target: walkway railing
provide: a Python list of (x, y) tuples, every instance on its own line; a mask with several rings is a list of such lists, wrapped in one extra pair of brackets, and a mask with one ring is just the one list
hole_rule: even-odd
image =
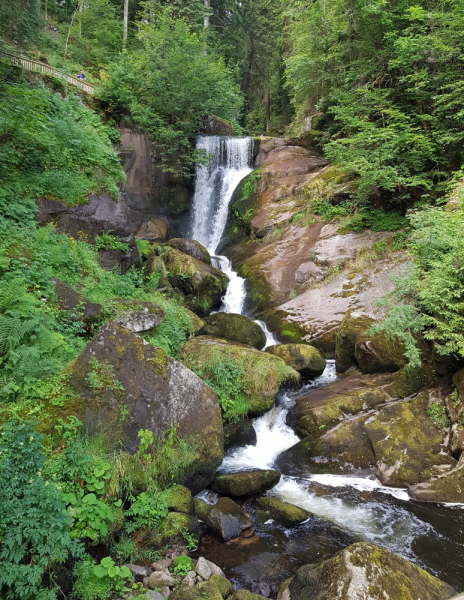
[(93, 95), (95, 92), (95, 86), (73, 76), (68, 74), (61, 70), (41, 62), (10, 53), (5, 51), (0, 48), (0, 60), (9, 64), (22, 67), (26, 70), (31, 71), (38, 72), (42, 74), (48, 75), (65, 80), (72, 85), (77, 86), (85, 92)]

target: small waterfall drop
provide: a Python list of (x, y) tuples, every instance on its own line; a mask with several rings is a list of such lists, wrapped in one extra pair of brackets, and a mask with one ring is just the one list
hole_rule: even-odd
[(229, 277), (229, 284), (220, 310), (224, 312), (241, 314), (246, 295), (245, 280), (234, 271), (230, 260), (224, 256), (217, 256), (216, 252), (222, 237), (226, 225), (230, 203), (233, 193), (242, 179), (252, 171), (254, 139), (250, 137), (244, 138), (233, 138), (214, 136), (203, 136), (198, 139), (196, 148), (206, 150), (212, 157), (209, 167), (201, 166), (197, 168), (195, 191), (193, 201), (193, 220), (191, 237), (206, 247), (212, 256), (214, 265)]

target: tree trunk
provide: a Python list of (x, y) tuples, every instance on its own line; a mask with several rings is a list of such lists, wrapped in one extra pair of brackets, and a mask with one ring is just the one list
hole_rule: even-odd
[(124, 6), (123, 27), (123, 46), (125, 46), (127, 41), (128, 29), (128, 22), (129, 4), (129, 0), (124, 0)]
[(269, 71), (268, 74), (268, 82), (266, 92), (266, 133), (269, 133), (270, 129), (270, 113), (271, 103), (270, 94), (269, 75)]
[(82, 16), (83, 4), (83, 0), (81, 0), (80, 4), (79, 5), (79, 24), (78, 22), (79, 28), (79, 37), (82, 37)]
[(204, 0), (205, 13), (204, 20), (204, 28), (207, 29), (210, 25), (210, 12), (211, 0)]
[(48, 14), (47, 12), (48, 4), (48, 0), (45, 0), (44, 14), (45, 26), (47, 23)]

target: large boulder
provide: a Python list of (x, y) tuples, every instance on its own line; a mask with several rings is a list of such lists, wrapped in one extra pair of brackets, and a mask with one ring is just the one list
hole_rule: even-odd
[(335, 348), (337, 367), (344, 371), (353, 365), (358, 365), (362, 373), (389, 372), (396, 372), (407, 364), (404, 344), (396, 340), (387, 338), (384, 332), (379, 332), (371, 337), (369, 330), (376, 320), (360, 311), (349, 311), (342, 320), (337, 335)]
[(123, 275), (133, 266), (140, 266), (140, 256), (137, 247), (134, 246), (126, 253), (119, 250), (101, 250), (98, 257), (100, 266), (108, 270), (119, 269)]
[(228, 283), (228, 277), (219, 270), (173, 248), (163, 255), (163, 261), (168, 271), (168, 278), (172, 285), (182, 291), (186, 296), (186, 306), (201, 317), (206, 316), (214, 305), (218, 302), (226, 290)]
[(281, 477), (279, 471), (269, 470), (255, 470), (251, 471), (227, 473), (217, 475), (211, 484), (210, 488), (221, 494), (236, 497), (242, 497), (262, 493), (275, 487), (279, 482)]
[(219, 312), (203, 319), (204, 325), (199, 335), (206, 335), (220, 338), (252, 346), (261, 351), (266, 343), (266, 337), (264, 332), (260, 326), (254, 321), (243, 315), (231, 313)]
[(91, 435), (103, 431), (110, 447), (119, 448), (119, 440), (132, 453), (137, 451), (140, 441), (137, 435), (141, 428), (152, 431), (156, 440), (161, 440), (173, 425), (176, 429), (176, 440), (186, 440), (190, 448), (184, 475), (181, 481), (196, 493), (211, 482), (223, 456), (223, 432), (222, 421), (216, 395), (199, 377), (158, 348), (114, 322), (109, 322), (102, 327), (94, 339), (78, 357), (67, 368), (70, 378), (70, 383), (79, 393), (79, 397), (57, 412), (57, 416), (74, 415), (82, 421)]
[(315, 377), (322, 374), (326, 366), (326, 362), (319, 351), (315, 348), (309, 345), (301, 344), (283, 344), (267, 347), (266, 352), (283, 359), (285, 363), (306, 377)]
[(168, 546), (185, 544), (185, 533), (197, 540), (199, 539), (199, 525), (198, 520), (193, 516), (182, 512), (169, 512), (167, 516), (160, 520), (159, 525), (154, 529), (145, 529), (139, 530), (137, 534), (142, 546), (148, 548), (161, 550)]
[(199, 336), (188, 341), (182, 349), (179, 358), (183, 364), (192, 369), (201, 371), (203, 377), (207, 380), (213, 380), (215, 367), (224, 364), (231, 359), (240, 370), (242, 389), (250, 404), (250, 412), (254, 415), (262, 414), (270, 409), (282, 384), (290, 380), (298, 380), (299, 375), (278, 358), (249, 346), (209, 336)]
[(327, 431), (323, 430), (314, 435), (308, 436), (292, 447), (280, 454), (276, 461), (275, 466), (285, 475), (305, 477), (313, 473), (322, 473), (345, 474), (359, 476), (365, 476), (374, 474), (375, 457), (369, 439), (362, 428), (367, 416), (362, 416), (345, 421)]
[(69, 312), (69, 318), (74, 321), (82, 321), (87, 327), (91, 327), (103, 314), (103, 309), (102, 305), (95, 303), (89, 301), (76, 291), (70, 286), (55, 277), (51, 277), (51, 281), (55, 283), (55, 292), (58, 304), (61, 309)]
[(331, 559), (318, 563), (306, 565), (299, 569), (288, 586), (290, 600), (359, 600), (363, 599), (382, 600), (447, 600), (456, 593), (452, 587), (408, 561), (388, 551), (365, 542), (361, 542), (350, 546)]
[(214, 505), (210, 506), (201, 500), (195, 498), (195, 511), (198, 517), (211, 529), (222, 537), (226, 541), (239, 536), (242, 531), (252, 526), (253, 522), (250, 516), (243, 511), (234, 501), (227, 497), (221, 497)]
[(230, 448), (251, 445), (256, 446), (257, 442), (257, 437), (256, 432), (250, 419), (245, 419), (237, 423), (231, 423), (224, 426), (224, 450), (228, 450)]
[(113, 301), (116, 306), (116, 314), (115, 321), (125, 328), (135, 333), (137, 333), (150, 330), (160, 325), (164, 317), (164, 312), (162, 308), (155, 303), (137, 300), (117, 299)]
[(437, 502), (460, 503), (464, 503), (464, 461), (461, 460), (456, 468), (431, 480), (413, 485), (409, 487), (408, 492), (411, 498), (423, 502)]
[(169, 241), (169, 246), (170, 246), (196, 259), (209, 265), (211, 265), (211, 258), (209, 253), (207, 249), (201, 244), (195, 240), (180, 238), (174, 238)]
[(234, 127), (231, 122), (221, 118), (214, 115), (209, 115), (204, 118), (202, 133), (210, 136), (234, 136)]

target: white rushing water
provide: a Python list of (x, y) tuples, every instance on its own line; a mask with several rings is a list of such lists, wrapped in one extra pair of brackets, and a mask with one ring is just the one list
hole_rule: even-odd
[(201, 167), (197, 168), (195, 191), (192, 205), (193, 219), (191, 237), (205, 246), (212, 256), (214, 265), (229, 277), (229, 284), (224, 297), (221, 311), (241, 314), (246, 295), (245, 280), (234, 271), (230, 260), (224, 256), (217, 256), (216, 252), (222, 237), (226, 225), (230, 203), (234, 191), (242, 179), (252, 171), (253, 153), (253, 138), (233, 138), (214, 136), (201, 136), (197, 142), (196, 149), (204, 149), (213, 157), (209, 167)]

